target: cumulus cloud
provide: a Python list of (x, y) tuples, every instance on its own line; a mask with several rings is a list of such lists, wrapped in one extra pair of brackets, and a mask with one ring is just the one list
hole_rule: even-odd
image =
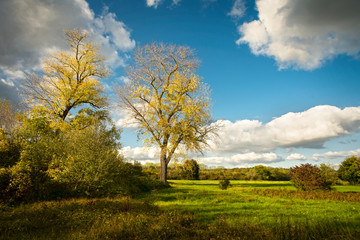
[[(259, 153), (252, 152), (248, 153), (240, 154), (235, 154), (231, 156), (222, 156), (202, 157), (198, 157), (192, 156), (200, 162), (207, 165), (215, 165), (238, 166), (253, 166), (259, 164), (269, 164), (284, 161), (284, 160), (281, 156), (277, 154), (272, 152), (264, 153)], [(128, 146), (121, 149), (120, 152), (126, 159), (131, 160), (135, 160), (143, 163), (146, 162), (159, 162), (160, 152), (159, 148), (155, 147), (133, 147)]]
[(234, 122), (226, 120), (222, 120), (217, 123), (223, 126), (219, 134), (219, 144), (212, 144), (213, 152), (237, 153), (238, 152), (262, 152), (271, 151), (278, 148), (293, 148), (297, 147), (312, 148), (322, 148), (325, 142), (333, 138), (343, 136), (353, 133), (360, 129), (360, 107), (350, 107), (342, 109), (333, 106), (321, 105), (312, 108), (306, 111), (297, 113), (290, 112), (271, 121), (265, 124), (256, 120), (241, 120)]
[[(0, 2), (0, 30), (1, 34), (0, 43), (0, 77), (6, 80), (16, 82), (16, 80), (24, 77), (26, 72), (40, 69), (40, 60), (50, 50), (65, 48), (64, 35), (63, 30), (78, 28), (85, 29), (92, 33), (95, 41), (100, 42), (102, 50), (109, 63), (116, 67), (124, 64), (125, 58), (122, 53), (132, 49), (135, 45), (135, 41), (130, 38), (130, 33), (123, 22), (117, 20), (116, 15), (105, 11), (103, 15), (96, 17), (85, 0), (64, 0), (60, 1), (42, 0), (35, 0), (19, 1), (5, 0)], [(11, 92), (16, 92), (15, 85)], [(18, 98), (18, 96), (12, 98)]]
[(294, 154), (290, 154), (287, 158), (286, 156), (286, 160), (291, 160), (289, 161), (296, 160), (306, 160), (306, 157), (304, 155), (297, 153), (292, 153)]
[(162, 1), (163, 0), (146, 0), (146, 3), (148, 7), (150, 7), (157, 8), (158, 6)]
[(120, 150), (120, 153), (124, 155), (126, 159), (130, 160), (143, 161), (152, 161), (159, 160), (160, 154), (160, 150), (156, 147), (137, 147), (133, 148), (129, 146), (126, 146)]
[(266, 153), (261, 153), (252, 152), (248, 153), (242, 153), (229, 156), (207, 157), (199, 158), (200, 162), (207, 165), (217, 165), (238, 166), (248, 166), (260, 164), (268, 164), (273, 163), (280, 162), (284, 160), (282, 157), (277, 154), (272, 152)]
[(124, 110), (120, 110), (122, 111), (115, 112), (113, 115), (113, 116), (116, 120), (115, 119), (115, 124), (117, 127), (126, 128), (135, 128), (139, 126), (139, 125), (132, 116), (131, 113), (128, 112)]
[(360, 154), (360, 149), (356, 149), (358, 150), (348, 151), (332, 152), (332, 151), (324, 153), (325, 154), (313, 154), (313, 160), (328, 159), (346, 158), (352, 156), (359, 156)]
[(245, 7), (244, 0), (235, 0), (234, 4), (231, 10), (228, 14), (230, 16), (235, 18), (239, 18), (243, 17), (243, 16), (245, 12)]
[(244, 23), (237, 28), (241, 36), (237, 41), (237, 44), (248, 44), (252, 52), (256, 55), (263, 55), (271, 57), (275, 59), (280, 69), (292, 67), (299, 69), (311, 70), (319, 67), (327, 60), (342, 54), (353, 56), (359, 55), (360, 47), (360, 1), (356, 0), (345, 0), (343, 1), (333, 0), (257, 0), (256, 4), (258, 12), (258, 19), (250, 22)]

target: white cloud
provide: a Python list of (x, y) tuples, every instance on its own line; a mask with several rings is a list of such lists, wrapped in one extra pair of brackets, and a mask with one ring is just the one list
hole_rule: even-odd
[(311, 70), (320, 67), (323, 62), (336, 56), (342, 54), (356, 56), (360, 50), (360, 1), (356, 0), (347, 0), (345, 1), (333, 0), (257, 0), (256, 4), (258, 12), (258, 19), (241, 25), (238, 30), (241, 36), (237, 41), (237, 44), (248, 44), (254, 54), (274, 57), (280, 69), (292, 67), (300, 69)]
[[(60, 1), (40, 0), (14, 1), (10, 0), (0, 1), (0, 30), (1, 34), (0, 43), (0, 76), (4, 79), (11, 80), (23, 78), (26, 72), (40, 69), (40, 59), (45, 56), (49, 50), (60, 49), (65, 49), (65, 43), (63, 30), (78, 28), (85, 29), (92, 33), (94, 40), (100, 43), (103, 55), (107, 58), (108, 63), (115, 67), (123, 65), (126, 58), (123, 53), (135, 47), (135, 41), (131, 39), (129, 31), (123, 22), (117, 20), (115, 14), (105, 11), (103, 15), (96, 17), (85, 0), (64, 0)], [(12, 91), (16, 92), (15, 87)]]
[(278, 148), (290, 148), (294, 147), (315, 148), (321, 148), (325, 142), (333, 138), (348, 135), (360, 129), (360, 107), (350, 107), (342, 109), (332, 106), (323, 105), (314, 107), (306, 111), (297, 113), (288, 113), (265, 124), (256, 120), (241, 120), (234, 122), (223, 120), (219, 121), (222, 127), (219, 133), (219, 144), (212, 144), (212, 152), (228, 152), (232, 153), (243, 152), (260, 152), (271, 151)]
[(129, 160), (144, 161), (152, 161), (159, 160), (160, 154), (160, 150), (156, 147), (147, 147), (149, 148), (143, 147), (138, 147), (132, 148), (129, 146), (127, 146), (123, 148), (119, 151)]
[(163, 0), (146, 0), (146, 3), (148, 7), (152, 7), (157, 8), (158, 6), (162, 1)]
[(235, 154), (231, 156), (226, 156), (208, 157), (204, 157), (197, 159), (202, 163), (208, 165), (216, 165), (237, 166), (251, 166), (259, 164), (268, 164), (278, 162), (280, 162), (284, 160), (282, 157), (275, 153), (271, 152), (267, 153), (263, 153), (249, 152), (250, 153)]
[(294, 153), (290, 154), (287, 158), (286, 156), (286, 160), (291, 160), (289, 161), (296, 160), (306, 160), (306, 157), (304, 155), (297, 153)]
[(245, 8), (244, 0), (235, 0), (234, 4), (231, 10), (228, 14), (230, 16), (235, 18), (239, 18), (243, 17), (244, 14), (246, 9)]
[(325, 154), (313, 154), (313, 160), (326, 159), (330, 159), (345, 158), (353, 156), (360, 156), (360, 149), (356, 149), (358, 150), (348, 151), (332, 152), (332, 151), (324, 153)]
[(112, 110), (112, 115), (115, 120), (115, 123), (117, 127), (126, 128), (137, 128), (139, 125), (140, 124), (136, 121), (131, 112), (124, 109), (116, 108), (114, 108), (113, 112)]
[[(231, 156), (226, 156), (204, 157), (199, 157), (191, 156), (200, 162), (207, 165), (216, 165), (236, 166), (238, 167), (243, 166), (254, 166), (258, 164), (267, 164), (284, 161), (282, 157), (277, 154), (272, 152), (266, 153), (259, 153), (251, 152), (249, 153), (239, 154), (235, 154)], [(128, 160), (135, 160), (141, 162), (159, 162), (160, 152), (159, 148), (155, 147), (137, 147), (133, 148), (128, 146), (121, 149), (120, 152)]]
[[(309, 148), (318, 149), (323, 148), (324, 143), (334, 138), (352, 134), (360, 129), (360, 107), (350, 107), (342, 109), (332, 106), (323, 105), (314, 107), (303, 112), (285, 114), (265, 124), (256, 120), (242, 120), (234, 122), (222, 120), (217, 123), (223, 126), (219, 131), (218, 144), (211, 143), (212, 148), (202, 157), (191, 155), (202, 163), (209, 165), (221, 165), (231, 167), (238, 167), (253, 166), (259, 164), (270, 164), (284, 161), (307, 160), (307, 157), (299, 153), (290, 153), (297, 148)], [(141, 161), (158, 161), (158, 150), (142, 148), (134, 148), (126, 147), (124, 151), (124, 155), (131, 159)], [(332, 159), (341, 157), (342, 158), (353, 155), (360, 155), (360, 149), (355, 151), (341, 152), (330, 152), (323, 154), (314, 154), (310, 160), (318, 160), (322, 158)], [(117, 122), (117, 126), (128, 127), (131, 122), (131, 115), (123, 114)], [(284, 148), (285, 153), (288, 153), (286, 159), (277, 153), (271, 152), (279, 148)]]

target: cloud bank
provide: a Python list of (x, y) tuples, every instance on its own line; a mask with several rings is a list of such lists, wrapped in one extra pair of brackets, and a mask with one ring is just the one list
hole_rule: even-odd
[[(135, 41), (131, 39), (129, 31), (123, 22), (119, 21), (114, 13), (110, 13), (106, 11), (100, 16), (96, 17), (85, 0), (63, 0), (59, 1), (45, 0), (32, 0), (22, 1), (4, 0), (0, 2), (0, 30), (1, 34), (0, 43), (0, 78), (3, 78), (0, 82), (1, 96), (4, 96), (15, 102), (19, 99), (16, 93), (16, 80), (24, 77), (26, 72), (40, 69), (40, 61), (46, 54), (49, 50), (60, 49), (65, 49), (65, 43), (63, 30), (78, 28), (85, 29), (92, 33), (95, 41), (101, 43), (102, 52), (107, 59), (108, 63), (115, 67), (124, 64), (124, 57), (122, 53), (130, 50), (135, 47)], [(11, 83), (15, 85), (10, 89), (11, 95), (3, 95), (3, 91), (11, 86), (3, 82)]]
[[(325, 142), (338, 137), (353, 134), (360, 129), (360, 107), (350, 107), (342, 109), (334, 106), (323, 105), (314, 107), (303, 112), (294, 113), (290, 112), (274, 119), (266, 124), (256, 120), (241, 120), (233, 122), (226, 120), (222, 120), (218, 122), (222, 127), (218, 134), (218, 141), (215, 143), (211, 143), (212, 148), (208, 150), (203, 157), (194, 157), (202, 163), (212, 165), (235, 166), (252, 166), (258, 164), (269, 164), (287, 161), (298, 161), (342, 158), (353, 155), (360, 155), (360, 150), (343, 152), (329, 152), (322, 154), (313, 154), (310, 158), (298, 153), (291, 153), (292, 149), (301, 148), (322, 149)], [(159, 150), (156, 148), (135, 148), (127, 147), (123, 149), (124, 155), (129, 158), (141, 161), (151, 161), (156, 162), (159, 158)], [(286, 156), (281, 156), (273, 151), (282, 148), (286, 151)]]
[(318, 68), (327, 60), (335, 57), (341, 54), (345, 54), (351, 56), (357, 56), (360, 50), (360, 1), (356, 0), (275, 0), (257, 0), (256, 4), (258, 12), (258, 19), (250, 22), (244, 23), (237, 28), (241, 36), (237, 41), (237, 44), (248, 44), (253, 54), (273, 57), (276, 61), (280, 69), (293, 67), (297, 69), (312, 70)]
[(234, 122), (226, 120), (221, 120), (220, 123), (223, 126), (219, 134), (219, 144), (213, 144), (213, 151), (218, 152), (230, 153), (245, 152), (261, 152), (272, 151), (278, 148), (290, 148), (294, 147), (311, 148), (322, 148), (324, 143), (333, 138), (348, 135), (360, 129), (360, 107), (350, 107), (342, 109), (333, 106), (321, 105), (312, 108), (303, 112), (295, 113), (290, 112), (271, 121), (265, 124), (256, 120), (241, 120)]
[(328, 159), (345, 158), (352, 156), (359, 156), (360, 154), (360, 149), (359, 149), (352, 151), (348, 151), (332, 152), (332, 151), (324, 153), (325, 154), (313, 154), (313, 160)]

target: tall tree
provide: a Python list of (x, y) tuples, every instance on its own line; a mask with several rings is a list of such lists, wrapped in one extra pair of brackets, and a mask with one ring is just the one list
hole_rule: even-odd
[(187, 47), (153, 43), (153, 44), (137, 48), (134, 55), (134, 66), (127, 68), (127, 75), (129, 79), (123, 86), (118, 88), (119, 101), (124, 110), (128, 112), (138, 124), (137, 131), (139, 135), (147, 145), (157, 145), (160, 149), (160, 155), (161, 171), (160, 178), (163, 182), (167, 182), (167, 167), (179, 145), (182, 144), (188, 150), (201, 152), (203, 148), (206, 144), (211, 134), (215, 132), (216, 126), (212, 123), (210, 111), (210, 92), (207, 86), (203, 84), (200, 77), (194, 73), (197, 70), (199, 61), (195, 56), (193, 50)]
[(65, 120), (71, 110), (83, 104), (87, 104), (95, 108), (100, 108), (105, 106), (107, 101), (105, 96), (103, 96), (103, 88), (98, 79), (108, 76), (109, 72), (104, 65), (104, 59), (99, 53), (98, 46), (88, 41), (88, 32), (77, 30), (69, 30), (65, 32), (69, 51), (59, 51), (51, 55), (43, 63), (43, 75), (31, 73), (24, 83), (24, 95), (30, 104), (36, 106), (35, 108), (45, 112), (50, 118)]

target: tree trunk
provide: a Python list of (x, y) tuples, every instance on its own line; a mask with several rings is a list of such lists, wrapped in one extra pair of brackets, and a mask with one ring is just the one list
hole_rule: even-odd
[(165, 183), (167, 183), (167, 164), (166, 153), (166, 149), (162, 149), (161, 152), (160, 159), (161, 167), (160, 176), (160, 180)]

